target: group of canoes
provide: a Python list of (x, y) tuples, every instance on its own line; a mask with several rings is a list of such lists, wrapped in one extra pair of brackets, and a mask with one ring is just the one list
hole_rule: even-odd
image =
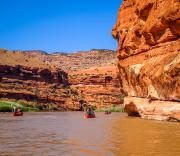
[[(92, 108), (89, 107), (86, 112), (84, 116), (84, 118), (96, 118), (95, 114)], [(13, 112), (13, 116), (23, 116), (23, 112), (21, 108), (19, 107), (15, 108), (14, 108)], [(111, 114), (111, 111), (107, 111), (109, 110), (105, 111), (106, 116), (107, 115)]]

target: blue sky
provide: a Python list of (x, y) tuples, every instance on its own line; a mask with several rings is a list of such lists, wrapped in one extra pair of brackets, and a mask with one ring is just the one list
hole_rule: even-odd
[(1, 22), (0, 27), (0, 47), (5, 48), (11, 50), (43, 50), (49, 52), (58, 52), (56, 51), (70, 52), (84, 50), (88, 50), (93, 48), (116, 49), (116, 41), (112, 38), (111, 34), (111, 30), (116, 20), (117, 16), (117, 12), (122, 2), (121, 0), (0, 0), (0, 18)]

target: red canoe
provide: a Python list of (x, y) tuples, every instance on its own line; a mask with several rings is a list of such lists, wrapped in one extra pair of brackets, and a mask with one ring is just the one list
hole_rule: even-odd
[(96, 118), (95, 115), (90, 115), (86, 114), (85, 113), (84, 118)]
[(23, 116), (23, 112), (15, 112), (14, 111), (13, 116)]

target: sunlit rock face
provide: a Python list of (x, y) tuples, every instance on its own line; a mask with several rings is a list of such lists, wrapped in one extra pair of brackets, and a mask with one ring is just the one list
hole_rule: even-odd
[[(161, 120), (166, 120), (174, 114), (179, 120), (180, 112), (178, 104), (180, 105), (180, 41), (179, 37), (180, 33), (180, 4), (179, 0), (148, 0), (144, 1), (140, 0), (124, 0), (124, 1), (119, 11), (117, 21), (112, 31), (113, 36), (117, 39), (118, 45), (118, 66), (120, 78), (120, 81), (124, 90), (130, 98), (125, 100), (126, 110), (129, 114), (134, 114), (131, 112), (137, 112), (141, 117), (145, 117), (145, 110), (147, 107), (158, 108), (158, 112), (153, 109), (147, 111), (150, 113), (145, 118), (153, 119), (157, 119), (157, 116), (162, 116)], [(156, 100), (156, 102), (152, 104), (151, 102), (143, 102), (146, 100)], [(171, 111), (171, 113), (162, 113), (165, 109)], [(137, 103), (136, 97), (141, 99)], [(163, 107), (163, 104), (169, 107)], [(171, 104), (167, 101), (172, 101)], [(139, 107), (141, 104), (141, 110)], [(130, 106), (128, 110), (128, 105)]]
[(0, 49), (0, 100), (13, 100), (25, 103), (27, 105), (40, 107), (42, 109), (49, 110), (49, 109), (62, 111), (69, 110), (82, 110), (82, 105), (91, 105), (100, 108), (108, 107), (112, 105), (122, 105), (123, 101), (119, 82), (117, 76), (117, 59), (115, 51), (102, 49), (93, 49), (89, 51), (84, 51), (73, 53), (58, 53), (48, 54), (42, 51), (9, 51), (4, 49)]
[(11, 100), (19, 102), (29, 106), (34, 106), (44, 110), (58, 110), (62, 111), (71, 110), (79, 110), (79, 102), (75, 103), (72, 97), (72, 91), (70, 87), (68, 77), (68, 73), (48, 61), (51, 60), (51, 56), (40, 52), (24, 52), (14, 51), (0, 50), (0, 100), (7, 101)]
[(116, 53), (115, 51), (107, 50), (100, 50), (94, 49), (88, 52), (81, 52), (72, 54), (69, 61), (71, 65), (74, 69), (68, 69), (69, 81), (71, 88), (77, 91), (77, 97), (76, 95), (77, 100), (81, 100), (81, 99), (87, 103), (89, 105), (96, 106), (94, 107), (101, 108), (108, 107), (112, 105), (122, 105), (123, 101), (122, 98), (122, 94), (119, 82), (117, 76), (118, 69), (117, 68), (117, 58)]

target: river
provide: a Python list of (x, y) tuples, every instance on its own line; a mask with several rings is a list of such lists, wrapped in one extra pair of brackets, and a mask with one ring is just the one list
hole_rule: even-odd
[(79, 112), (62, 112), (60, 113), (27, 113), (22, 117), (13, 117), (12, 114), (0, 114), (0, 156), (180, 156), (180, 124), (177, 123), (144, 120), (137, 118), (128, 118), (125, 114), (117, 113), (113, 113), (110, 115), (105, 115), (102, 113), (96, 113), (97, 118), (93, 119), (83, 119), (83, 113)]

